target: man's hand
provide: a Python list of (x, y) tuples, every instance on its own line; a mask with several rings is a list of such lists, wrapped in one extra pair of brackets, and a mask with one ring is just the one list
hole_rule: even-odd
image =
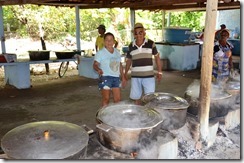
[(159, 84), (162, 78), (163, 73), (162, 72), (158, 72), (157, 75), (157, 80)]

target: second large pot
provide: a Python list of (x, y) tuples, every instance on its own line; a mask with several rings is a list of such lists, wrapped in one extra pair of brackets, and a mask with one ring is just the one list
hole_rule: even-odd
[[(213, 84), (211, 86), (210, 103), (209, 114), (209, 118), (223, 117), (223, 116), (227, 115), (229, 111), (233, 106), (235, 104), (235, 100), (231, 97), (233, 96), (221, 87), (223, 86), (221, 86)], [(200, 105), (200, 101), (199, 97), (200, 93), (200, 83), (197, 84), (197, 83), (195, 80), (187, 89), (185, 93), (185, 98), (189, 103), (190, 105), (187, 111), (189, 113), (193, 115), (198, 115)], [(195, 85), (194, 86), (194, 87), (191, 86)]]
[(232, 95), (233, 100), (234, 98), (235, 104), (240, 104), (240, 81), (234, 80), (231, 80), (227, 81), (227, 82), (225, 86), (225, 90)]
[(153, 140), (157, 137), (160, 128), (160, 124), (161, 124), (163, 120), (160, 114), (156, 111), (152, 109), (148, 109), (142, 106), (131, 104), (114, 104), (116, 105), (111, 105), (103, 108), (98, 111), (96, 117), (98, 123), (96, 126), (97, 130), (98, 138), (101, 144), (110, 149), (125, 153), (130, 153), (137, 152), (140, 148), (140, 146)]
[(161, 128), (165, 130), (171, 130), (180, 128), (184, 126), (186, 122), (187, 109), (189, 106), (188, 102), (184, 99), (176, 95), (169, 93), (160, 92), (156, 92), (154, 93), (150, 93), (143, 96), (142, 100), (145, 105), (145, 107), (149, 108), (153, 108), (160, 113), (164, 121), (161, 125)]

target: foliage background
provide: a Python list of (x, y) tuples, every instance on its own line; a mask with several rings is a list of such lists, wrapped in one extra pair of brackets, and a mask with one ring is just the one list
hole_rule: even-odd
[[(29, 37), (35, 40), (40, 39), (40, 28), (44, 29), (44, 36), (45, 40), (54, 41), (59, 41), (64, 39), (69, 34), (74, 37), (76, 33), (75, 12), (75, 8), (65, 7), (38, 6), (34, 5), (26, 5), (22, 6), (17, 5), (15, 6), (4, 6), (3, 9), (5, 34), (10, 37), (22, 38)], [(106, 25), (107, 31), (113, 32), (121, 47), (127, 44), (131, 41), (130, 14), (130, 8), (114, 8), (112, 9), (92, 9), (80, 10), (80, 26), (81, 40), (95, 42), (95, 39), (98, 34), (96, 29), (100, 23)], [(136, 22), (142, 22), (147, 30), (147, 36), (155, 41), (162, 41), (162, 28), (168, 24), (168, 20), (169, 12), (166, 12), (165, 17), (165, 25), (162, 24), (162, 12), (155, 12), (136, 10), (136, 16), (135, 18)], [(177, 27), (184, 27), (191, 28), (193, 32), (202, 31), (205, 19), (205, 12), (171, 12), (170, 26)]]

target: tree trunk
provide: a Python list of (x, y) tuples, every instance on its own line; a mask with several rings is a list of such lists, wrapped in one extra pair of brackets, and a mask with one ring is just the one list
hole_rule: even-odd
[[(46, 47), (45, 42), (42, 36), (41, 38), (40, 36), (42, 47), (43, 50), (46, 50)], [(49, 65), (50, 64), (46, 63), (45, 62), (46, 74), (49, 74)]]

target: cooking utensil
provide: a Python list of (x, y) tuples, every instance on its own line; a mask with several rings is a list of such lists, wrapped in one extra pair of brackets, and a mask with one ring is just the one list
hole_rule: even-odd
[(231, 80), (227, 82), (225, 86), (225, 90), (232, 95), (232, 97), (235, 101), (236, 104), (240, 104), (240, 82), (241, 81)]
[(144, 141), (144, 139), (152, 140), (156, 137), (159, 130), (161, 124), (163, 120), (160, 114), (156, 111), (152, 109), (148, 109), (142, 106), (131, 104), (113, 104), (115, 105), (110, 105), (100, 109), (97, 113), (96, 117), (98, 124), (96, 125), (98, 137), (99, 141), (105, 146), (111, 149), (121, 152), (127, 153), (131, 153), (137, 151), (140, 145), (140, 143)]
[(56, 57), (59, 59), (68, 59), (73, 58), (76, 53), (75, 51), (55, 51)]
[(34, 122), (25, 124), (17, 127), (11, 130), (5, 134), (1, 141), (1, 146), (3, 150), (7, 155), (11, 159), (71, 159), (75, 159), (82, 158), (86, 156), (86, 150), (88, 142), (89, 136), (86, 130), (79, 126), (71, 123), (59, 121), (42, 121), (38, 122)]
[(29, 50), (31, 51), (27, 51), (29, 52), (29, 56), (30, 60), (36, 61), (41, 60), (49, 60), (50, 58), (50, 51), (48, 50)]
[[(210, 99), (210, 103), (209, 118), (212, 118), (225, 116), (234, 104), (235, 101), (232, 99), (232, 95), (225, 90), (224, 90), (220, 88), (218, 89), (220, 90), (212, 92), (214, 91), (212, 89), (212, 91)], [(199, 105), (199, 97), (197, 97), (193, 96), (193, 93), (189, 90), (185, 92), (185, 98), (188, 102), (190, 105), (187, 110), (187, 112), (194, 115), (198, 115)]]
[(189, 103), (184, 99), (176, 95), (169, 93), (160, 92), (156, 92), (154, 93), (149, 93), (143, 96), (142, 98), (143, 104), (144, 102), (145, 107), (154, 109), (159, 112), (164, 120), (161, 125), (161, 129), (168, 130), (177, 129), (185, 125), (186, 119), (187, 108), (189, 107)]

